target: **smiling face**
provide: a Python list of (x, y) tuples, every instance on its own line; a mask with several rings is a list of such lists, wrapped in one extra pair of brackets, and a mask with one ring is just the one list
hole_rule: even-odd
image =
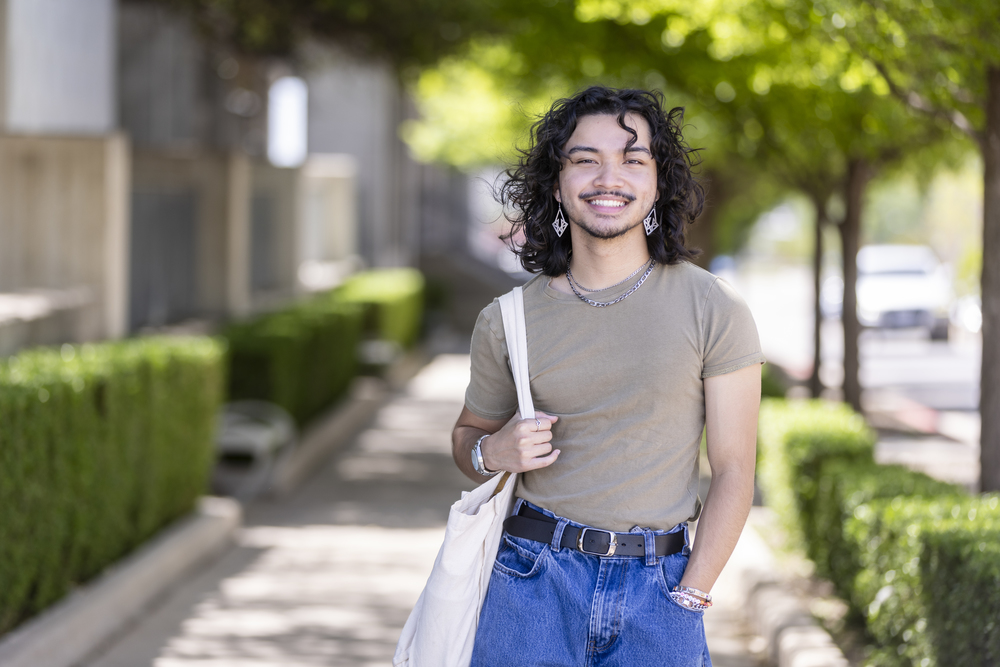
[(621, 237), (631, 232), (643, 234), (639, 227), (657, 199), (657, 168), (650, 151), (650, 129), (646, 120), (634, 113), (624, 116), (626, 124), (639, 135), (633, 146), (626, 146), (633, 136), (618, 124), (617, 117), (612, 115), (589, 115), (581, 118), (564, 149), (568, 156), (563, 162), (555, 194), (571, 224), (594, 238), (609, 239)]

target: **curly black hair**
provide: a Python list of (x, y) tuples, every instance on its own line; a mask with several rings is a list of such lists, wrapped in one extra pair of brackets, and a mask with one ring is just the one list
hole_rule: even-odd
[[(530, 148), (518, 150), (520, 156), (517, 165), (505, 171), (506, 180), (497, 188), (496, 198), (505, 208), (505, 216), (512, 226), (503, 238), (518, 256), (523, 267), (530, 272), (556, 276), (566, 273), (572, 248), (569, 233), (558, 238), (551, 224), (556, 216), (558, 203), (553, 195), (565, 155), (564, 148), (575, 130), (579, 119), (589, 115), (617, 115), (618, 124), (632, 135), (628, 147), (637, 142), (638, 134), (625, 123), (626, 114), (634, 113), (645, 119), (651, 130), (651, 152), (657, 166), (658, 198), (655, 207), (660, 225), (647, 239), (650, 256), (659, 263), (670, 264), (694, 258), (699, 251), (685, 246), (685, 229), (701, 214), (705, 198), (704, 188), (694, 177), (692, 170), (698, 164), (697, 149), (689, 148), (682, 137), (683, 107), (677, 107), (666, 112), (661, 92), (591, 86), (570, 98), (557, 100), (546, 114), (532, 126)], [(514, 238), (523, 232), (523, 240)]]

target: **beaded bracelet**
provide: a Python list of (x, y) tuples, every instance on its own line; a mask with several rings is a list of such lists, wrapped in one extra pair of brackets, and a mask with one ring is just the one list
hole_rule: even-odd
[(707, 609), (711, 606), (711, 603), (706, 603), (699, 601), (699, 599), (686, 593), (676, 591), (672, 591), (670, 594), (671, 599), (680, 606), (693, 611), (703, 611)]
[(698, 599), (704, 603), (710, 606), (712, 601), (712, 597), (711, 595), (700, 590), (692, 587), (678, 585), (673, 588), (674, 591), (688, 594)]

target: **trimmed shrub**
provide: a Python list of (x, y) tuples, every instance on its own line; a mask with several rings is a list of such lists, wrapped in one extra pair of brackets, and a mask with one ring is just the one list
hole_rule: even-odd
[(149, 338), (111, 343), (30, 350), (0, 362), (0, 628), (0, 634), (53, 603), (146, 540), (163, 526), (191, 510), (206, 487), (214, 455), (215, 418), (221, 402), (224, 380), (223, 347), (207, 338)]
[(936, 526), (924, 533), (921, 567), (925, 598), (928, 602), (926, 612), (926, 627), (938, 666), (952, 665), (1000, 665), (1000, 595), (995, 594), (1000, 590), (1000, 524), (997, 520), (1000, 498), (994, 495), (984, 500), (971, 519), (972, 507), (964, 514), (971, 524), (980, 518), (978, 510), (986, 506), (989, 517), (989, 526), (979, 525), (974, 531), (960, 525)]
[(328, 296), (322, 296), (248, 322), (235, 324), (227, 328), (224, 334), (229, 343), (229, 400), (256, 399), (269, 401), (285, 408), (301, 426), (345, 393), (357, 369), (357, 347), (361, 336), (362, 310), (358, 304), (343, 303)]
[(814, 519), (820, 469), (825, 460), (839, 458), (872, 463), (876, 436), (862, 418), (845, 405), (818, 400), (800, 401), (786, 401), (778, 399), (764, 399), (761, 405), (758, 433), (759, 475), (766, 502), (777, 512), (792, 539), (803, 545), (809, 544), (808, 536), (816, 534)]
[[(997, 562), (989, 560), (995, 549), (982, 549), (980, 557), (962, 560), (961, 556), (979, 550), (978, 544), (995, 543), (1000, 531), (1000, 505), (996, 496), (927, 498), (901, 496), (860, 505), (844, 530), (861, 555), (862, 570), (855, 579), (850, 602), (861, 614), (868, 632), (878, 646), (868, 661), (868, 665), (900, 667), (949, 667), (953, 665), (996, 665), (987, 652), (1000, 646), (996, 625), (1000, 594), (995, 577)], [(995, 610), (988, 616), (970, 615), (966, 605)], [(944, 616), (944, 609), (956, 611), (958, 616)], [(992, 580), (993, 586), (977, 585)], [(954, 544), (946, 544), (949, 538), (955, 538)]]
[(766, 498), (816, 563), (818, 573), (831, 579), (865, 627), (875, 646), (865, 665), (882, 667), (949, 667), (953, 665), (996, 665), (1000, 657), (1000, 497), (993, 495), (969, 497), (960, 486), (941, 482), (899, 466), (876, 465), (872, 458), (873, 433), (847, 407), (805, 402), (764, 401), (760, 419), (760, 480)]
[(773, 363), (766, 363), (761, 368), (761, 396), (773, 398), (785, 398), (791, 384), (790, 379), (785, 371), (781, 369)]
[(359, 369), (358, 346), (364, 337), (386, 341), (400, 349), (411, 347), (419, 336), (422, 318), (424, 281), (420, 272), (413, 269), (388, 269), (363, 272), (350, 277), (341, 287), (283, 310), (229, 326), (223, 334), (229, 343), (229, 400), (250, 399), (266, 400), (285, 408), (301, 427), (343, 395)]
[(399, 268), (361, 272), (352, 276), (332, 293), (333, 298), (348, 303), (361, 304), (365, 309), (365, 333), (368, 337), (394, 343), (403, 349), (411, 348), (419, 338), (423, 315), (425, 283), (423, 276), (417, 269)]
[(861, 562), (865, 546), (849, 539), (845, 533), (845, 528), (859, 506), (877, 499), (911, 496), (927, 497), (952, 496), (960, 498), (965, 495), (961, 487), (940, 481), (898, 465), (878, 465), (871, 461), (854, 461), (842, 459), (828, 459), (821, 467), (818, 480), (815, 515), (809, 523), (815, 528), (809, 539), (808, 554), (816, 562), (818, 574), (831, 580), (845, 599), (851, 596), (855, 578), (863, 568)]

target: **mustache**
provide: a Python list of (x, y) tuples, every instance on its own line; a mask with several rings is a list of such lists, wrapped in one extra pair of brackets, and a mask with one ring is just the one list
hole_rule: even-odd
[(585, 200), (602, 196), (612, 196), (622, 198), (629, 202), (632, 202), (636, 200), (636, 196), (631, 194), (619, 191), (614, 191), (594, 190), (596, 191), (585, 192), (580, 194), (579, 197), (581, 200)]

